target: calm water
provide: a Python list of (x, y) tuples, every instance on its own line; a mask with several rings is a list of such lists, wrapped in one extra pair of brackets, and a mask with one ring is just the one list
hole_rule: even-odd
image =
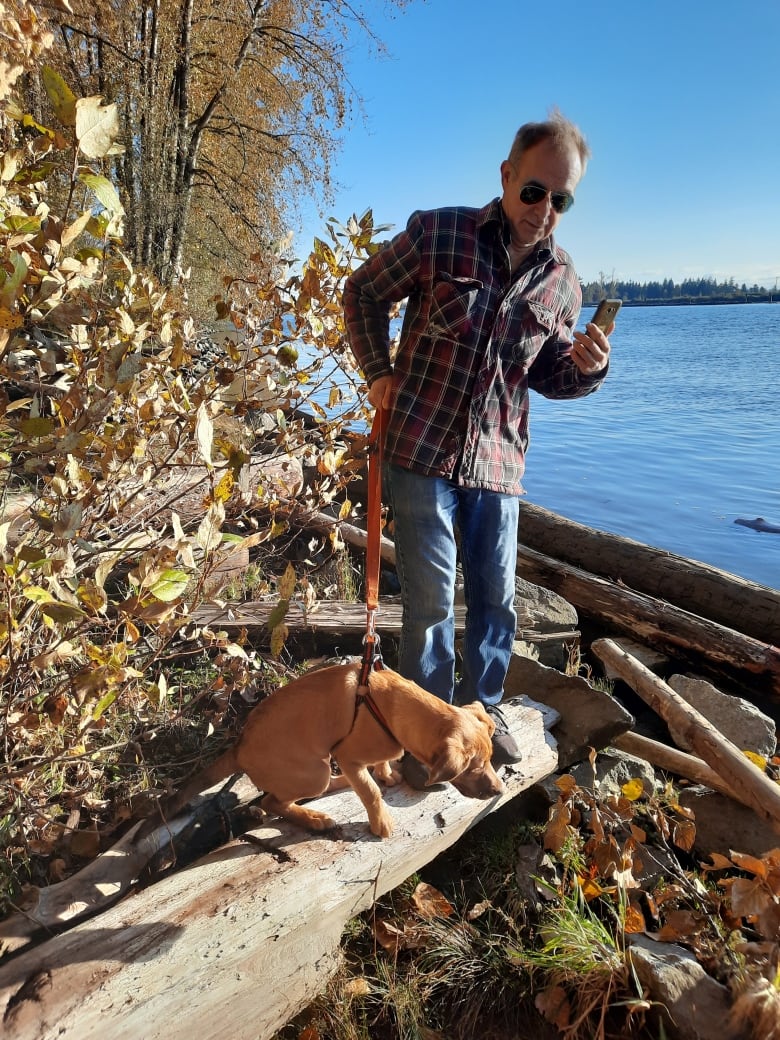
[[(587, 399), (556, 403), (532, 394), (531, 444), (524, 483), (529, 501), (582, 523), (711, 564), (772, 587), (780, 587), (780, 534), (763, 533), (735, 524), (735, 519), (761, 517), (780, 527), (780, 305), (776, 304), (623, 308), (613, 337), (610, 373), (601, 390)], [(593, 310), (584, 308), (580, 328)]]

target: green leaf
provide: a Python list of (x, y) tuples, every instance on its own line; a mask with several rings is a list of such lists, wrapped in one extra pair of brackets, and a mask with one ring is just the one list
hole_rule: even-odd
[(114, 215), (120, 215), (124, 213), (124, 209), (121, 203), (117, 190), (111, 181), (106, 177), (92, 173), (83, 173), (79, 174), (78, 179), (93, 191), (98, 200), (108, 212)]
[(283, 620), (286, 615), (287, 610), (289, 606), (289, 600), (283, 599), (274, 607), (269, 616), (266, 626), (269, 631), (275, 630)]
[(0, 266), (0, 304), (9, 308), (15, 300), (27, 274), (29, 266), (26, 257), (13, 250), (7, 257), (7, 261), (12, 264), (13, 269), (10, 273)]
[(98, 702), (95, 707), (92, 714), (93, 721), (99, 720), (106, 710), (116, 699), (118, 695), (118, 691), (114, 689), (105, 694)]
[(22, 233), (36, 233), (40, 230), (41, 224), (41, 216), (31, 216), (20, 214), (9, 214), (2, 223), (2, 227), (7, 230), (17, 234)]
[(55, 427), (55, 423), (52, 418), (40, 417), (33, 417), (22, 420), (19, 425), (20, 432), (26, 437), (31, 438), (43, 437), (52, 433)]
[(170, 602), (183, 594), (189, 582), (189, 575), (184, 571), (173, 569), (167, 569), (149, 590), (154, 597), (163, 602)]
[(79, 608), (69, 604), (55, 601), (41, 604), (41, 611), (54, 622), (62, 624), (82, 619), (86, 617), (86, 613)]
[(41, 72), (41, 78), (47, 94), (57, 116), (64, 125), (70, 126), (75, 125), (76, 111), (76, 98), (61, 75), (50, 67), (44, 66)]

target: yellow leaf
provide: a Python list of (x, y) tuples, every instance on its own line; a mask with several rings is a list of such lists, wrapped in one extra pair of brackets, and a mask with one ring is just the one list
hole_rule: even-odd
[(4, 307), (0, 306), (0, 329), (13, 330), (20, 327), (24, 324), (24, 317), (17, 313), (11, 311)]
[(284, 647), (288, 634), (288, 628), (286, 624), (280, 624), (275, 627), (271, 635), (270, 645), (271, 653), (273, 656), (278, 658)]
[(102, 158), (111, 151), (119, 132), (118, 110), (116, 104), (102, 105), (102, 98), (98, 96), (79, 98), (75, 103), (75, 120), (76, 136), (80, 150), (87, 158)]
[(747, 758), (763, 772), (765, 772), (767, 767), (767, 760), (764, 756), (749, 750), (743, 750), (743, 754)]
[(296, 579), (295, 571), (291, 564), (288, 564), (286, 569), (282, 577), (278, 583), (278, 591), (280, 598), (288, 600), (291, 598), (295, 587)]
[(644, 788), (643, 781), (639, 778), (633, 778), (621, 786), (621, 792), (626, 799), (632, 802), (637, 800), (643, 794)]
[(232, 471), (227, 470), (222, 477), (214, 490), (214, 497), (221, 501), (226, 502), (230, 499), (235, 482), (235, 478)]
[(64, 248), (70, 245), (85, 229), (87, 225), (92, 218), (92, 214), (89, 209), (80, 215), (71, 225), (63, 230), (61, 237), (61, 243)]

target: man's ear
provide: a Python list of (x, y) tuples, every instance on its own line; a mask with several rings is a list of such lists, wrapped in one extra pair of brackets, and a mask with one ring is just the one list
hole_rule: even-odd
[(500, 167), (502, 189), (506, 189), (513, 173), (513, 168), (511, 164), (508, 160), (503, 160)]
[(426, 787), (438, 783), (448, 782), (459, 775), (466, 769), (469, 760), (462, 748), (448, 744), (436, 755), (428, 770), (429, 776)]

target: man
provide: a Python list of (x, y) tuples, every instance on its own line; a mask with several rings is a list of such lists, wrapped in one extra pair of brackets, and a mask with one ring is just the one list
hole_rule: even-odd
[[(518, 761), (521, 756), (499, 708), (516, 629), (514, 602), (519, 497), (528, 441), (528, 387), (550, 398), (578, 398), (596, 390), (606, 375), (610, 348), (607, 336), (591, 323), (584, 334), (573, 330), (581, 307), (581, 289), (569, 255), (556, 245), (551, 234), (571, 204), (590, 152), (578, 128), (555, 110), (546, 122), (522, 125), (500, 170), (503, 193), (483, 208), (454, 207), (414, 213), (403, 231), (347, 278), (343, 304), (351, 347), (367, 381), (369, 403), (387, 410), (385, 453), (403, 609), (398, 671), (445, 700), (466, 703), (478, 698), (496, 721), (493, 761), (499, 765)], [(454, 601), (457, 551), (463, 568), (467, 616), (457, 690), (455, 677)], [(391, 360), (389, 344), (390, 305), (408, 297), (397, 356)], [(425, 769), (407, 754), (401, 765), (407, 781), (418, 788), (425, 784)]]

